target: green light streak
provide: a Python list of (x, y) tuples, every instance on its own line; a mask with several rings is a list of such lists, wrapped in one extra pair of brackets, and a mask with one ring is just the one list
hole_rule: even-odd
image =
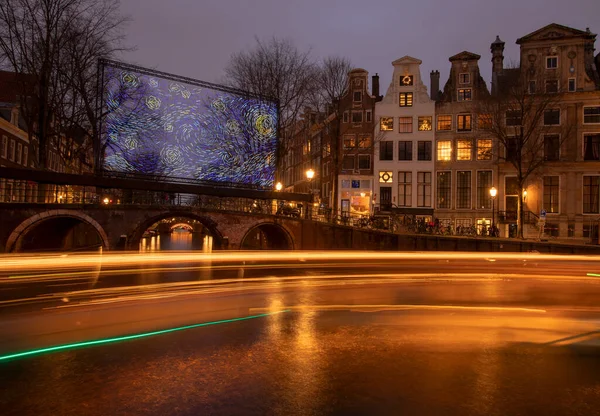
[(591, 273), (587, 273), (587, 276), (592, 277), (600, 277), (600, 274)]
[(0, 356), (0, 361), (5, 361), (13, 359), (31, 356), (51, 352), (60, 351), (82, 347), (105, 344), (142, 338), (196, 328), (214, 325), (241, 321), (270, 316), (281, 313), (290, 312), (290, 310), (284, 310), (273, 312), (228, 319), (184, 326), (162, 330), (110, 338), (67, 344), (27, 351), (23, 352)]

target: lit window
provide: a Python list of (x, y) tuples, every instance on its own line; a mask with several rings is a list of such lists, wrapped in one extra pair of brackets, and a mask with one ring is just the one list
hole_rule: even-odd
[(412, 107), (413, 103), (413, 94), (412, 92), (408, 92), (406, 93), (400, 93), (399, 96), (399, 106), (402, 107)]
[(402, 133), (412, 133), (413, 129), (413, 121), (412, 117), (400, 117), (399, 120), (399, 132)]
[(472, 159), (472, 144), (471, 140), (458, 140), (457, 143), (457, 155), (456, 157), (457, 161), (468, 161)]
[(470, 82), (470, 73), (460, 73), (459, 76), (459, 83), (464, 84), (469, 84)]
[(354, 135), (345, 135), (343, 139), (343, 146), (344, 150), (350, 150), (355, 148), (355, 139)]
[(469, 114), (461, 114), (457, 115), (457, 130), (460, 131), (471, 131), (472, 129), (472, 116)]
[(588, 107), (584, 108), (584, 123), (589, 124), (593, 124), (600, 123), (600, 106), (595, 106), (597, 107)]
[(359, 138), (359, 140), (358, 147), (362, 149), (370, 148), (371, 144), (371, 140), (370, 136), (362, 135)]
[(558, 57), (546, 57), (546, 68), (549, 69), (556, 69), (558, 66)]
[(448, 131), (452, 129), (452, 115), (438, 115), (437, 118), (437, 127), (436, 127), (438, 131)]
[(492, 128), (492, 118), (491, 114), (482, 114), (478, 115), (478, 128), (482, 130), (488, 130)]
[(490, 139), (478, 139), (477, 142), (477, 160), (491, 160), (492, 158), (492, 140)]
[(432, 129), (432, 117), (430, 116), (419, 116), (418, 119), (418, 130), (421, 131), (431, 131)]
[(379, 174), (379, 182), (382, 183), (391, 183), (393, 179), (393, 172), (389, 171), (380, 171)]
[(393, 131), (393, 127), (394, 121), (393, 117), (381, 117), (380, 120), (380, 130), (383, 131)]
[(451, 161), (452, 153), (452, 141), (448, 140), (443, 140), (445, 141), (438, 141), (437, 144), (437, 160), (440, 161)]
[(471, 89), (469, 88), (458, 89), (458, 101), (471, 101), (472, 99)]

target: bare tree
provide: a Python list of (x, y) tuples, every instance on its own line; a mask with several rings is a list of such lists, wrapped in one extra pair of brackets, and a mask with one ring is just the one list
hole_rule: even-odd
[[(235, 87), (266, 98), (277, 100), (279, 105), (279, 137), (283, 144), (289, 138), (295, 123), (308, 100), (314, 80), (315, 67), (310, 55), (310, 51), (300, 51), (290, 40), (273, 38), (265, 42), (257, 38), (255, 48), (234, 54), (225, 70), (226, 76), (226, 82)], [(285, 151), (285, 145), (280, 147), (279, 161), (281, 161), (281, 151)]]
[(564, 142), (570, 136), (571, 128), (567, 121), (560, 122), (560, 93), (541, 93), (534, 89), (534, 84), (529, 84), (527, 77), (519, 68), (504, 70), (495, 94), (484, 100), (478, 106), (479, 122), (485, 124), (497, 142), (495, 153), (497, 162), (514, 170), (518, 188), (517, 221), (519, 238), (523, 238), (524, 211), (523, 190), (529, 178), (541, 171), (548, 161), (557, 160), (559, 150)]
[(109, 56), (121, 49), (120, 42), (123, 37), (121, 30), (128, 19), (118, 14), (119, 0), (7, 0), (0, 3), (0, 60), (5, 68), (16, 73), (22, 87), (20, 93), (20, 109), (26, 121), (29, 135), (37, 145), (38, 167), (45, 168), (47, 153), (50, 146), (61, 149), (60, 143), (67, 132), (76, 127), (97, 134), (96, 110), (99, 87), (95, 81), (98, 59)]

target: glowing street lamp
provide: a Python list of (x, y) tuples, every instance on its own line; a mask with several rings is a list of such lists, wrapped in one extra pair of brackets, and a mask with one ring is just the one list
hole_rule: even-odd
[(277, 182), (275, 186), (276, 191), (281, 191), (283, 187), (283, 186), (281, 182)]
[(109, 203), (109, 198), (104, 198), (103, 201), (104, 204), (108, 205)]
[(315, 173), (313, 169), (310, 169), (306, 171), (306, 176), (309, 181), (311, 181), (314, 177)]
[(496, 226), (495, 225), (495, 208), (494, 204), (497, 193), (497, 189), (495, 187), (491, 187), (493, 188), (490, 188), (489, 192), (492, 199), (492, 227)]

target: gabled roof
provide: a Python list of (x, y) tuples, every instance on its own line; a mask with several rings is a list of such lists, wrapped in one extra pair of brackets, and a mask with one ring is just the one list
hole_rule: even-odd
[(449, 58), (449, 62), (458, 61), (478, 60), (482, 57), (480, 55), (466, 51), (463, 51)]
[(392, 62), (392, 65), (397, 66), (395, 65), (410, 64), (415, 64), (419, 65), (422, 64), (422, 61), (416, 58), (406, 55)]
[(595, 38), (596, 35), (590, 32), (589, 28), (585, 31), (580, 30), (561, 25), (554, 23), (552, 23), (518, 39), (515, 43), (520, 44), (526, 42), (535, 40), (560, 39), (578, 37), (586, 37)]
[(369, 72), (362, 68), (353, 68), (353, 69), (349, 71), (349, 75), (354, 74), (360, 74), (365, 73), (369, 74), (367, 73)]

